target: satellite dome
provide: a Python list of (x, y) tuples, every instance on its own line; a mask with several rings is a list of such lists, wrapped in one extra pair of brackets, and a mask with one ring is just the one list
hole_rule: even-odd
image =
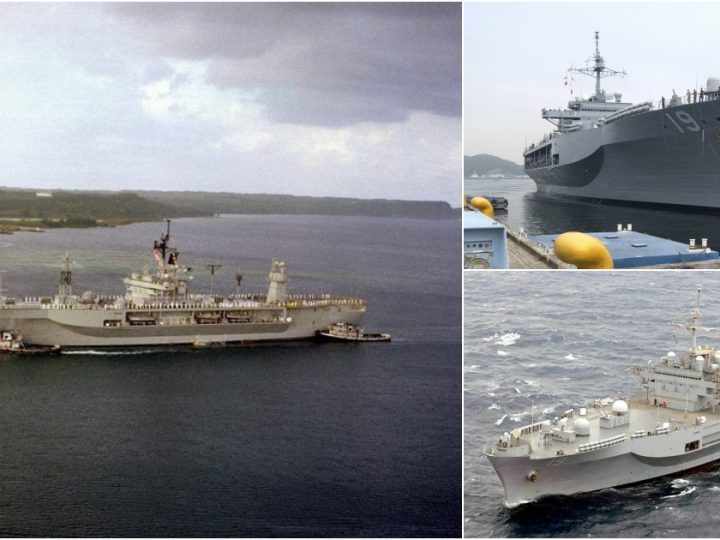
[(669, 357), (675, 357), (675, 353), (673, 351), (669, 351), (667, 355)]
[(624, 400), (620, 399), (613, 401), (612, 407), (612, 411), (619, 414), (624, 414), (628, 412), (628, 405)]
[(588, 436), (590, 433), (590, 423), (588, 419), (584, 417), (579, 417), (575, 419), (574, 426), (574, 430), (578, 436)]
[(543, 421), (541, 425), (541, 429), (543, 433), (550, 433), (552, 430), (552, 426), (550, 420), (545, 420), (547, 421)]

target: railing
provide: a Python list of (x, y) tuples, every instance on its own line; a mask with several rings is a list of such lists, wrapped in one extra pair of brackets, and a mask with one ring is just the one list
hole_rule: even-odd
[(672, 96), (666, 100), (664, 96), (653, 103), (657, 109), (662, 109), (685, 104), (698, 103), (709, 101), (714, 101), (720, 99), (720, 91), (714, 91), (706, 92), (702, 89), (700, 93), (695, 90), (691, 92), (689, 91), (682, 95), (676, 95)]
[[(360, 298), (344, 297), (335, 297), (328, 294), (321, 295), (288, 295), (285, 302), (274, 304), (268, 304), (266, 295), (244, 295), (230, 299), (223, 299), (219, 302), (215, 302), (215, 297), (204, 295), (189, 295), (184, 301), (151, 301), (140, 303), (127, 301), (121, 296), (107, 296), (99, 297), (90, 302), (79, 301), (71, 304), (56, 303), (54, 300), (47, 302), (48, 297), (27, 297), (12, 304), (0, 304), (0, 309), (46, 309), (75, 310), (94, 310), (98, 309), (111, 310), (123, 309), (136, 310), (149, 310), (153, 309), (176, 310), (221, 309), (225, 310), (242, 309), (260, 309), (279, 310), (285, 308), (317, 307), (334, 306), (356, 306), (360, 307), (366, 305), (366, 301)], [(118, 300), (122, 300), (121, 306), (117, 304)]]

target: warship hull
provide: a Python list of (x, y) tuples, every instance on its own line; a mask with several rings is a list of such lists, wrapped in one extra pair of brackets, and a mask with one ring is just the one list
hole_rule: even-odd
[[(506, 494), (505, 506), (512, 507), (553, 495), (570, 495), (632, 484), (701, 467), (720, 459), (720, 421), (699, 426), (695, 429), (639, 438), (629, 438), (620, 444), (590, 452), (542, 458), (538, 459), (528, 456), (502, 456), (486, 448), (484, 452), (502, 481)], [(699, 448), (688, 452), (695, 442), (700, 442)]]
[(91, 348), (169, 345), (199, 345), (215, 343), (244, 343), (308, 339), (314, 338), (317, 331), (327, 328), (331, 323), (342, 322), (361, 325), (365, 310), (364, 304), (346, 305), (330, 304), (292, 308), (287, 308), (287, 317), (263, 320), (259, 316), (247, 321), (232, 321), (221, 311), (216, 321), (198, 323), (191, 312), (177, 310), (148, 315), (144, 322), (128, 325), (128, 313), (137, 314), (137, 311), (109, 309), (60, 309), (51, 307), (46, 309), (16, 307), (0, 309), (0, 328), (21, 333), (25, 343), (37, 345), (59, 345), (64, 348)]
[[(544, 144), (526, 153), (526, 172), (536, 183), (539, 192), (549, 195), (664, 205), (676, 205), (720, 209), (720, 99), (657, 109), (620, 119), (599, 127), (571, 132), (557, 132)], [(543, 163), (529, 159), (537, 149), (547, 147)]]

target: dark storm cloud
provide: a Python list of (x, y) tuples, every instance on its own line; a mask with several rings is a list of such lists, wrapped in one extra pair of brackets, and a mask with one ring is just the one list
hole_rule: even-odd
[(461, 110), (461, 4), (401, 3), (290, 3), (154, 4), (118, 3), (108, 8), (124, 21), (128, 21), (136, 39), (149, 45), (153, 51), (170, 58), (209, 61), (208, 81), (219, 87), (255, 91), (270, 118), (282, 122), (335, 126), (348, 125), (363, 121), (398, 121), (419, 110), (458, 117)]

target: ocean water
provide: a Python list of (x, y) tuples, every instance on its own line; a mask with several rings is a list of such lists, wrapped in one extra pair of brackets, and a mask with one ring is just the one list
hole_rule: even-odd
[(488, 275), (478, 272), (465, 274), (464, 435), (464, 529), (466, 537), (714, 537), (720, 520), (715, 509), (720, 502), (720, 468), (712, 466), (706, 470), (653, 480), (642, 484), (567, 497), (550, 497), (509, 510), (503, 506), (504, 492), (499, 479), (481, 449), (505, 431), (530, 423), (533, 411), (535, 420), (553, 417), (588, 400), (638, 392), (640, 383), (631, 373), (630, 366), (658, 358), (672, 350), (678, 353), (689, 348), (689, 334), (673, 334), (670, 322), (685, 322), (695, 301), (697, 283), (703, 286), (701, 343), (720, 343), (720, 281), (715, 272), (507, 272)]
[(619, 223), (625, 226), (630, 223), (636, 231), (685, 243), (691, 238), (708, 238), (710, 248), (720, 250), (720, 233), (717, 226), (718, 214), (707, 210), (680, 210), (665, 208), (653, 208), (606, 202), (600, 203), (568, 198), (550, 197), (537, 193), (534, 181), (528, 178), (513, 178), (500, 180), (478, 179), (465, 179), (465, 193), (469, 195), (502, 195), (509, 200), (508, 212), (497, 213), (497, 219), (517, 230), (523, 227), (528, 234), (555, 234), (575, 230), (583, 232), (614, 231)]
[[(370, 303), (364, 327), (393, 333), (392, 343), (338, 344), (301, 342), (220, 349), (174, 349), (159, 351), (88, 351), (51, 357), (0, 357), (0, 486), (0, 536), (229, 537), (256, 536), (391, 536), (458, 536), (461, 529), (461, 292), (459, 223), (448, 221), (311, 216), (228, 216), (212, 219), (180, 219), (172, 223), (173, 242), (181, 251), (182, 261), (195, 269), (194, 291), (235, 292), (235, 273), (243, 273), (242, 291), (264, 291), (271, 257), (287, 262), (290, 292), (329, 292), (363, 296)], [(142, 223), (111, 229), (57, 230), (0, 237), (0, 272), (6, 295), (46, 295), (56, 291), (60, 259), (67, 251), (73, 260), (74, 290), (122, 293), (122, 276), (152, 264), (151, 245), (164, 229), (163, 223)], [(212, 279), (205, 264), (223, 264)]]

